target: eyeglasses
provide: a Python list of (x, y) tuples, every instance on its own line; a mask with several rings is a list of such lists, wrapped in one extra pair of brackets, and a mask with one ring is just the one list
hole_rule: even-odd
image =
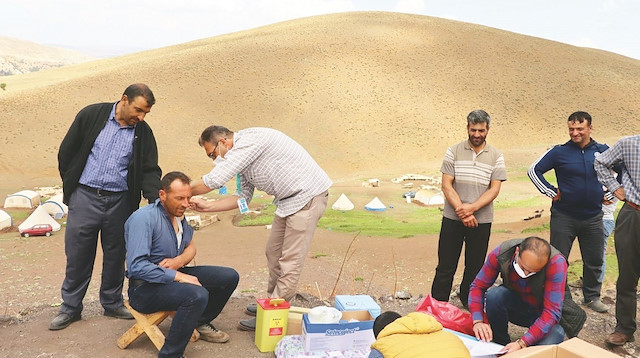
[(210, 159), (215, 160), (216, 157), (215, 152), (219, 145), (219, 143), (218, 141), (216, 146), (211, 153), (207, 154), (207, 155)]

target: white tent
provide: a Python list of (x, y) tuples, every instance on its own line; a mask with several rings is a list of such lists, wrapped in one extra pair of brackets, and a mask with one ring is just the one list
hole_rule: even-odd
[(5, 211), (4, 210), (0, 210), (0, 229), (4, 229), (4, 228), (13, 226), (12, 219), (10, 215)]
[(429, 197), (428, 205), (443, 205), (445, 200), (443, 195), (442, 194), (438, 194), (436, 195), (435, 195), (430, 198)]
[(365, 205), (365, 209), (371, 211), (384, 211), (386, 210), (386, 206), (377, 198), (379, 197), (375, 197), (375, 198)]
[(35, 225), (44, 224), (50, 224), (54, 232), (60, 230), (61, 225), (52, 218), (44, 207), (40, 206), (21, 224), (18, 227), (20, 232)]
[(427, 205), (431, 194), (428, 190), (420, 190), (415, 193), (415, 195), (414, 200), (426, 205)]
[(24, 190), (22, 191), (8, 195), (4, 203), (4, 208), (34, 208), (40, 204), (40, 196), (37, 192), (30, 190)]
[(343, 192), (341, 195), (332, 206), (332, 209), (335, 210), (346, 211), (354, 209), (354, 205), (347, 197)]
[(52, 217), (56, 219), (60, 219), (68, 213), (68, 207), (63, 202), (63, 194), (61, 193), (52, 197), (48, 200), (43, 203), (42, 205)]

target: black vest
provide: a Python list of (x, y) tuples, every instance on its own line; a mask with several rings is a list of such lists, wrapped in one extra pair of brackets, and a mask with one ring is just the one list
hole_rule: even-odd
[[(518, 247), (524, 239), (512, 239), (503, 242), (500, 246), (500, 253), (497, 257), (500, 273), (503, 281), (503, 285), (508, 288), (513, 290), (514, 289), (509, 279), (509, 267), (512, 262), (516, 247)], [(545, 267), (541, 270), (527, 279), (527, 283), (531, 289), (532, 293), (536, 298), (542, 307), (544, 296), (544, 288), (546, 276), (546, 264)], [(551, 253), (549, 261), (557, 255), (563, 255), (551, 245)]]

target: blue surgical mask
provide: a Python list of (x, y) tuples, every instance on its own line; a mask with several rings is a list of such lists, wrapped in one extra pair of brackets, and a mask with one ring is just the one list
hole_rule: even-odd
[(514, 257), (513, 265), (516, 272), (521, 278), (525, 279), (532, 276), (533, 275), (537, 273), (535, 272), (531, 272), (527, 275), (522, 268), (518, 265), (517, 260), (517, 256), (518, 258), (517, 254), (515, 259)]

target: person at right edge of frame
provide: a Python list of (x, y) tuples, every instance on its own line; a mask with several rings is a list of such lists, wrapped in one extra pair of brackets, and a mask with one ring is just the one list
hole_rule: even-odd
[[(609, 149), (595, 158), (594, 166), (599, 181), (609, 189), (620, 200), (625, 202), (618, 214), (615, 224), (615, 248), (618, 261), (618, 277), (616, 285), (616, 302), (615, 313), (617, 322), (614, 332), (607, 337), (605, 341), (609, 344), (620, 346), (627, 342), (634, 341), (634, 334), (637, 328), (636, 318), (638, 281), (640, 277), (640, 217), (640, 135), (636, 135), (622, 138)], [(615, 167), (622, 168), (617, 174), (623, 184), (619, 183), (612, 172)]]
[(441, 167), (442, 177), (442, 190), (446, 199), (443, 214), (438, 246), (438, 263), (431, 290), (431, 296), (437, 300), (448, 302), (463, 243), (465, 244), (465, 267), (459, 295), (462, 304), (466, 309), (468, 302), (469, 288), (483, 264), (487, 252), (493, 216), (493, 201), (499, 193), (502, 182), (507, 179), (505, 164), (502, 153), (486, 142), (491, 119), (488, 113), (483, 110), (473, 110), (467, 117), (468, 139), (448, 148)]
[[(570, 140), (563, 144), (552, 147), (529, 167), (528, 176), (539, 191), (552, 199), (550, 225), (550, 244), (561, 252), (568, 259), (574, 239), (578, 237), (583, 263), (583, 304), (594, 311), (602, 313), (607, 312), (609, 308), (600, 298), (602, 284), (599, 280), (602, 270), (604, 229), (602, 219), (602, 202), (607, 202), (612, 198), (612, 194), (604, 191), (597, 178), (593, 163), (596, 155), (608, 149), (607, 145), (596, 142), (591, 136), (593, 129), (591, 116), (586, 112), (579, 111), (571, 114), (567, 119)], [(557, 179), (557, 188), (548, 181), (543, 175), (553, 168)], [(571, 295), (569, 291), (565, 295)]]

